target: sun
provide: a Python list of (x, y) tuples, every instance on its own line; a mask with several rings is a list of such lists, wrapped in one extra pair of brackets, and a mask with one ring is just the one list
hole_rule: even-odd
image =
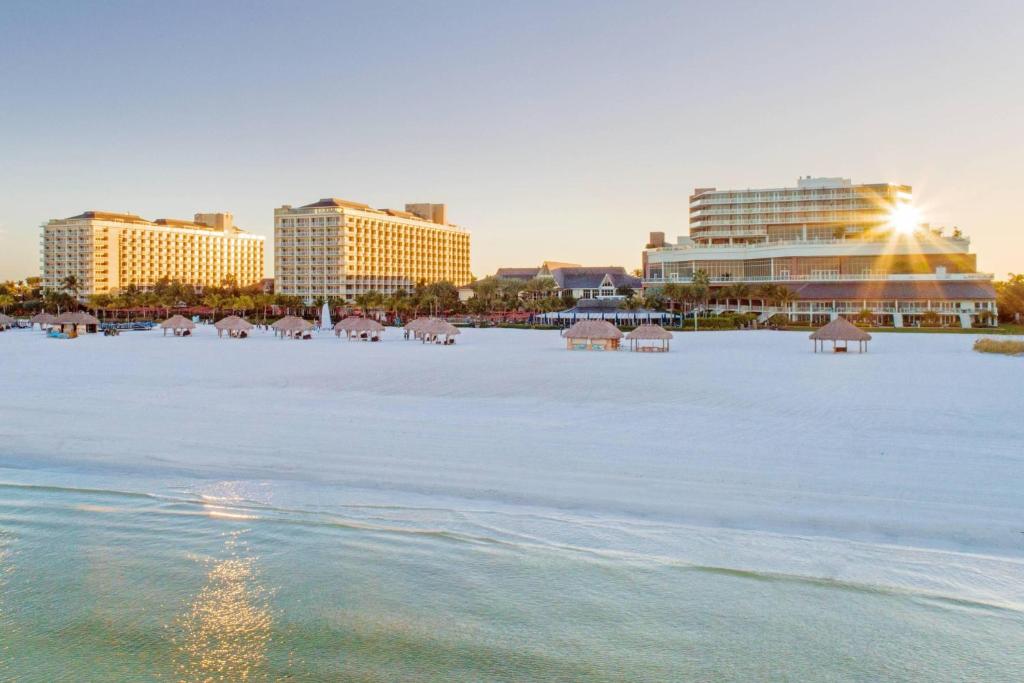
[(916, 229), (920, 226), (921, 220), (921, 215), (918, 209), (909, 204), (900, 204), (892, 209), (888, 217), (888, 223), (897, 233), (908, 235), (913, 234)]

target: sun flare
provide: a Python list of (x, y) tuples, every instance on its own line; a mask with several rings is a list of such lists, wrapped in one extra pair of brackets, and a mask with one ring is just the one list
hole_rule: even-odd
[(919, 210), (910, 204), (901, 204), (892, 209), (889, 215), (889, 224), (897, 233), (907, 235), (913, 234), (919, 226), (921, 222), (921, 214)]

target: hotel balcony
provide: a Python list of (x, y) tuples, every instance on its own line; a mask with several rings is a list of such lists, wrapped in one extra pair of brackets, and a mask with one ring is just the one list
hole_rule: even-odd
[[(792, 275), (736, 276), (732, 275), (710, 276), (709, 281), (714, 284), (753, 283), (824, 282), (830, 281), (843, 282), (874, 281), (883, 282), (973, 281), (990, 281), (994, 279), (994, 275), (990, 273), (926, 273), (904, 274), (858, 274), (820, 273), (807, 275)], [(657, 286), (669, 283), (693, 283), (693, 276), (671, 275), (667, 277), (648, 277), (643, 280), (644, 286)]]

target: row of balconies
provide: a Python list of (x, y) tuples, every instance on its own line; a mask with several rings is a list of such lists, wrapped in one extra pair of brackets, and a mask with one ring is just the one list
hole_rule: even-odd
[(752, 217), (714, 218), (706, 217), (692, 220), (690, 226), (691, 231), (705, 226), (716, 225), (763, 225), (767, 224), (798, 225), (807, 223), (828, 222), (842, 223), (883, 224), (886, 220), (878, 215), (859, 216), (836, 213), (808, 213), (790, 215), (766, 214)]
[(853, 211), (876, 214), (885, 214), (891, 207), (880, 207), (869, 202), (855, 203), (840, 206), (833, 203), (820, 203), (809, 206), (789, 206), (769, 205), (746, 208), (739, 206), (723, 208), (702, 208), (690, 210), (690, 219), (711, 215), (727, 215), (732, 214), (741, 215), (783, 213), (795, 213), (824, 210), (849, 212)]
[(872, 195), (870, 190), (860, 190), (852, 188), (839, 188), (831, 190), (789, 190), (774, 192), (738, 192), (715, 194), (706, 193), (691, 198), (690, 203), (691, 207), (704, 204), (751, 203), (764, 203), (824, 201), (861, 200)]
[[(916, 281), (961, 280), (985, 281), (991, 280), (993, 275), (984, 273), (956, 273), (938, 274), (934, 273), (916, 274), (872, 273), (848, 273), (829, 272), (825, 273), (807, 274), (802, 275), (798, 274), (777, 273), (773, 275), (712, 274), (709, 279), (714, 283), (747, 282), (781, 282), (852, 281)], [(692, 281), (692, 275), (677, 275), (671, 274), (667, 276), (655, 276), (646, 278), (644, 283), (659, 284), (670, 282), (686, 283)]]

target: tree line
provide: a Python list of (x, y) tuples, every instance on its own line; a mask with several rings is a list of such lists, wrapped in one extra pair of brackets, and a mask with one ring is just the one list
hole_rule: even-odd
[[(146, 290), (132, 284), (114, 294), (95, 294), (86, 298), (83, 307), (97, 311), (120, 311), (143, 308), (208, 307), (217, 315), (229, 312), (244, 315), (261, 314), (264, 318), (282, 309), (295, 314), (316, 314), (325, 303), (335, 310), (354, 305), (365, 311), (383, 311), (395, 316), (447, 313), (498, 314), (513, 312), (549, 312), (571, 308), (577, 301), (568, 293), (561, 293), (552, 278), (535, 278), (528, 280), (507, 279), (490, 276), (471, 283), (473, 298), (461, 303), (456, 286), (450, 282), (420, 283), (408, 290), (400, 289), (390, 294), (372, 290), (356, 295), (351, 301), (340, 297), (316, 297), (309, 305), (299, 296), (264, 293), (259, 285), (240, 286), (233, 278), (228, 278), (219, 286), (196, 287), (181, 281), (163, 278)], [(617, 293), (623, 297), (622, 308), (629, 310), (645, 308), (676, 313), (708, 308), (709, 303), (743, 306), (775, 306), (786, 308), (798, 299), (797, 294), (784, 285), (768, 283), (755, 287), (741, 282), (712, 287), (708, 274), (698, 270), (691, 283), (670, 283), (638, 292), (628, 288), (618, 288)], [(64, 279), (60, 289), (43, 289), (39, 277), (0, 283), (0, 308), (3, 312), (30, 314), (43, 310), (54, 312), (81, 308), (81, 284), (73, 274)], [(1007, 280), (995, 282), (1000, 321), (1024, 323), (1024, 274), (1010, 274)]]

